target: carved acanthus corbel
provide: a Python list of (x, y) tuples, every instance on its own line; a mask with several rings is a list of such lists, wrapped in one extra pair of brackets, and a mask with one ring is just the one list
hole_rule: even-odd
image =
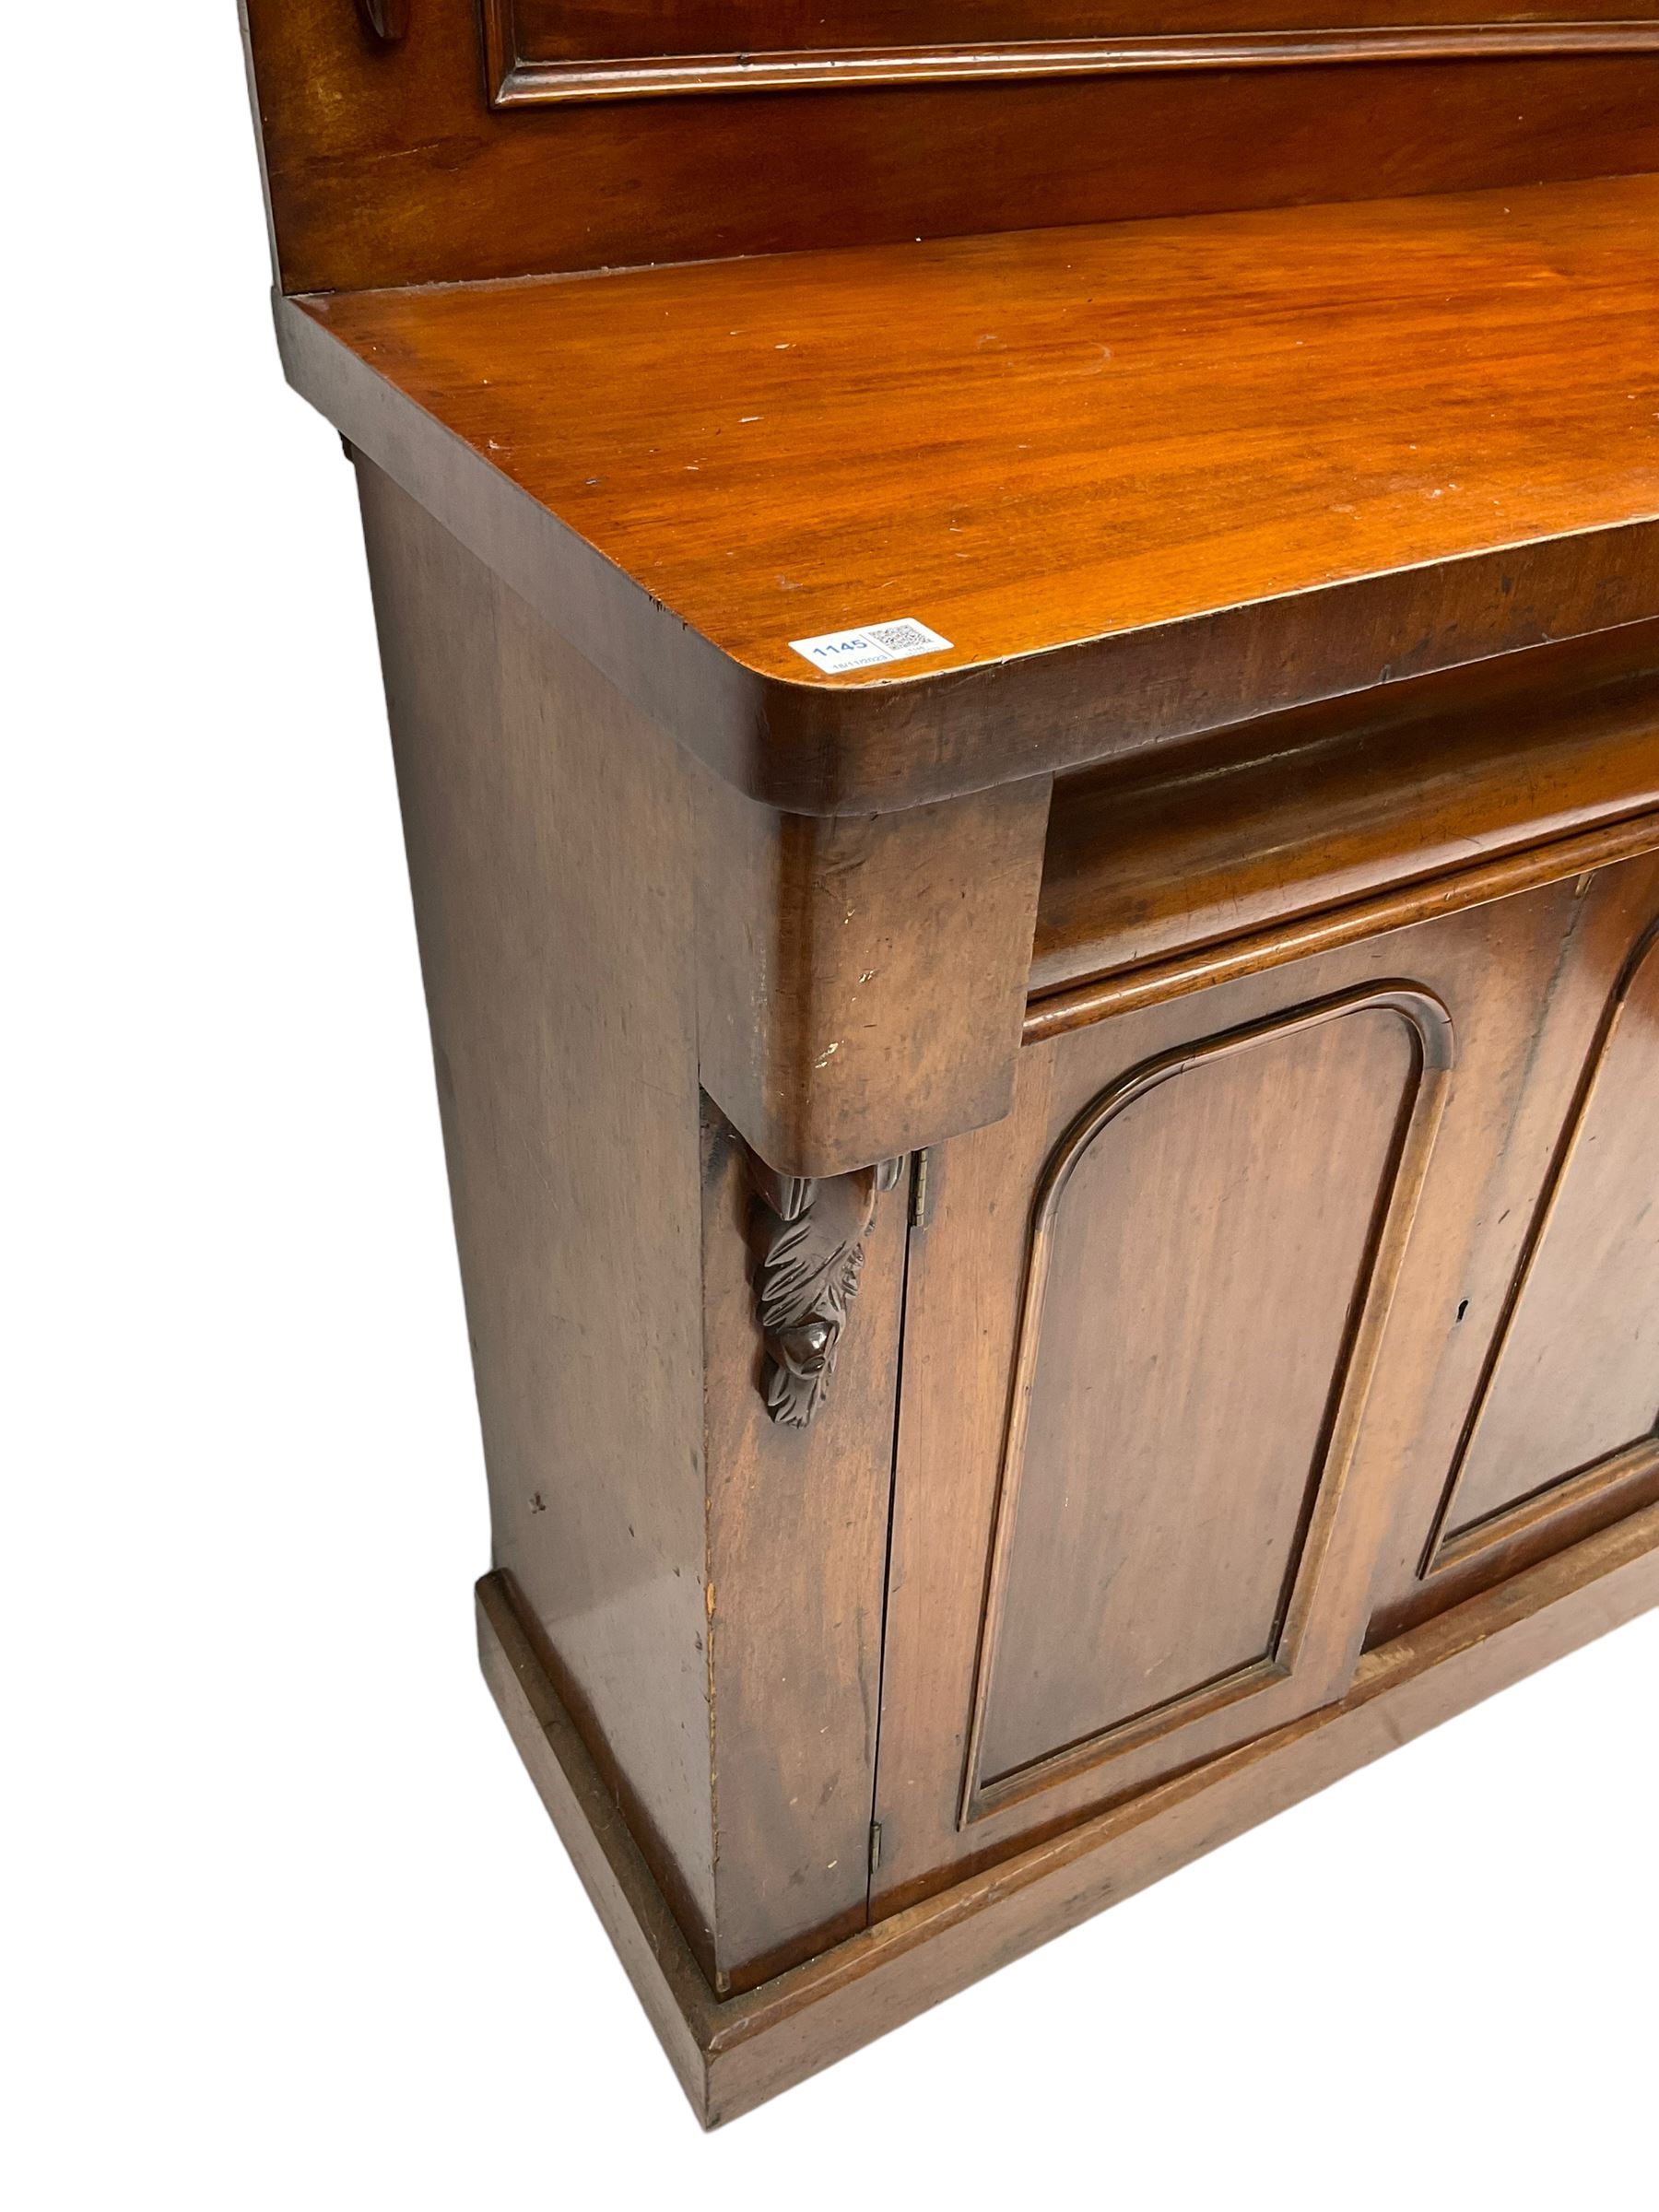
[(760, 1206), (754, 1295), (767, 1355), (761, 1386), (772, 1420), (786, 1426), (805, 1426), (814, 1418), (826, 1397), (850, 1303), (856, 1292), (864, 1260), (863, 1241), (870, 1228), (878, 1194), (895, 1188), (904, 1162), (899, 1157), (846, 1175), (814, 1180), (780, 1175), (749, 1155), (750, 1177)]

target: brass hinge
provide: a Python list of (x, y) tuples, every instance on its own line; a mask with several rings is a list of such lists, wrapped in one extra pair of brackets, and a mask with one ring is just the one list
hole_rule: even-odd
[(927, 1226), (929, 1216), (929, 1176), (931, 1155), (927, 1148), (914, 1154), (911, 1193), (910, 1223), (912, 1228), (924, 1228)]
[(880, 1822), (871, 1822), (869, 1841), (869, 1871), (873, 1877), (878, 1870), (881, 1859), (882, 1827)]

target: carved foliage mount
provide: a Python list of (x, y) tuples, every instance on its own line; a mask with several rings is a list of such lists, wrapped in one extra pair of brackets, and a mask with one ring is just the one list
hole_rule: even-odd
[(755, 1300), (766, 1351), (761, 1388), (772, 1419), (782, 1426), (805, 1427), (825, 1403), (851, 1301), (856, 1293), (864, 1261), (864, 1243), (879, 1194), (895, 1187), (903, 1163), (895, 1158), (851, 1174), (818, 1180), (781, 1176), (750, 1154), (749, 1173), (759, 1202)]

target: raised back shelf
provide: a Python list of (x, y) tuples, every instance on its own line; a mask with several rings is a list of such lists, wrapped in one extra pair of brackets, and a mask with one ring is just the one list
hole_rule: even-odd
[(1552, 7), (1542, 22), (1490, 0), (1360, 0), (1307, 10), (1284, 0), (1212, 0), (1179, 10), (1076, 0), (978, 0), (972, 8), (865, 0), (828, 12), (766, 0), (707, 0), (676, 8), (515, 0), (244, 0), (282, 290), (300, 292), (470, 280), (1254, 207), (1528, 184), (1659, 170), (1659, 19), (1617, 1)]
[(1624, 0), (1561, 7), (1547, 20), (1494, 0), (1336, 0), (1323, 7), (1297, 7), (1291, 0), (1206, 0), (1177, 9), (1133, 0), (840, 0), (838, 6), (778, 5), (778, 0), (694, 0), (665, 14), (660, 6), (620, 7), (597, 0), (483, 0), (489, 80), (497, 105), (668, 94), (818, 88), (850, 91), (861, 86), (1365, 63), (1659, 51), (1659, 21), (1633, 19)]

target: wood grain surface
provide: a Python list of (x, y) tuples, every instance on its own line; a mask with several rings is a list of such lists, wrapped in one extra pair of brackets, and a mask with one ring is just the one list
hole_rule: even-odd
[[(1465, 0), (1341, 0), (1300, 23), (1275, 0), (242, 0), (277, 265), (276, 329), (289, 379), (338, 426), (359, 469), (489, 1479), (495, 1570), (479, 1588), (482, 1656), (507, 1720), (704, 2121), (729, 2118), (982, 1972), (1659, 1596), (1653, 1092), (1659, 1051), (1659, 20), (1574, 0), (1563, 22)], [(921, 622), (924, 650), (840, 665), (805, 641)]]
[(1332, 1507), (1347, 1469), (1332, 1433), (1340, 1384), (1351, 1362), (1352, 1328), (1374, 1274), (1374, 1230), (1394, 1180), (1403, 1107), (1421, 1083), (1421, 1036), (1394, 1010), (1361, 998), (1338, 1018), (1302, 1026), (1292, 1013), (1236, 1051), (1214, 1048), (1142, 1088), (1125, 1077), (1062, 1140), (1044, 1171), (1025, 1276), (1010, 1428), (999, 1484), (997, 1567), (982, 1641), (977, 1736), (970, 1758), (976, 1798), (996, 1804), (1132, 1745), (1155, 1740), (1169, 1758), (1185, 1723), (1227, 1705), (1241, 1734), (1259, 1732), (1258, 1706), (1323, 1702), (1345, 1686), (1352, 1618), (1327, 1623), (1312, 1654), (1283, 1631), (1295, 1588), (1317, 1589), (1323, 1560), (1307, 1555), (1315, 1503)]
[[(999, 662), (1271, 597), (1659, 513), (1659, 179), (1637, 178), (1521, 193), (1027, 234), (561, 281), (317, 300), (308, 312), (732, 660), (776, 679), (857, 688)], [(907, 615), (950, 640), (949, 652), (874, 673), (818, 675), (790, 641)]]
[(1111, 74), (1278, 67), (1320, 64), (1653, 52), (1659, 45), (1659, 24), (1630, 18), (1629, 0), (1559, 6), (1552, 20), (1529, 19), (1496, 0), (1330, 0), (1313, 15), (1277, 0), (1207, 0), (1178, 9), (1124, 0), (843, 0), (835, 8), (796, 0), (689, 0), (672, 10), (605, 0), (483, 0), (488, 78), (496, 104), (817, 88), (848, 93), (865, 86)]
[(677, 833), (685, 809), (672, 746), (377, 470), (359, 471), (488, 1480), (495, 1566), (512, 1577), (526, 1620), (699, 1955), (714, 1970), (714, 1876), (705, 1602), (707, 1531), (700, 1455), (702, 1364), (691, 863)]
[[(997, 1588), (994, 1549), (1008, 1518), (1006, 1469), (1025, 1381), (1022, 1324), (1039, 1190), (1049, 1160), (1091, 1102), (1142, 1067), (1211, 1038), (1287, 1022), (1339, 994), (1416, 986), (1449, 1008), (1456, 1048), (1446, 1097), (1358, 1425), (1325, 1576), (1326, 1659), (1394, 1595), (1398, 1552), (1411, 1542), (1410, 1590), (1452, 1448), (1425, 1434), (1427, 1400), (1452, 1401), (1453, 1433), (1473, 1390), (1486, 1323), (1484, 1282), (1467, 1278), (1494, 1159), (1509, 1161), (1512, 1184), (1541, 1177), (1607, 985), (1562, 989), (1566, 947), (1592, 905), (1569, 880), (1060, 1031), (1023, 1053), (1013, 1114), (931, 1155), (931, 1219), (911, 1241), (877, 1807), (884, 1836), (876, 1912), (899, 1911), (950, 1877), (1122, 1796), (1249, 1726), (1245, 1703), (1294, 1695), (1295, 1678), (1109, 1752), (1035, 1769), (1038, 1784), (959, 1823), (961, 1781), (973, 1755), (976, 1689)], [(1033, 1521), (1018, 1523), (1018, 1546), (1051, 1572), (1030, 1577), (1014, 1649), (1045, 1662), (1006, 1710), (1023, 1733), (1013, 1754), (1112, 1718), (1092, 1696), (1124, 1685), (1096, 1641), (1121, 1612), (1125, 1643), (1161, 1687), (1237, 1658), (1252, 1578), (1295, 1550), (1284, 1486), (1309, 1479), (1320, 1385), (1300, 1362), (1323, 1354), (1326, 1390), (1340, 1381), (1342, 1339), (1294, 1288), (1322, 1280), (1331, 1308), (1352, 1314), (1352, 1289), (1332, 1278), (1354, 1255), (1353, 1206), (1377, 1197), (1379, 1123), (1398, 1101), (1400, 1078), (1371, 1018), (1348, 1012), (1324, 1033), (1328, 1067), (1265, 1042), (1226, 1064), (1255, 1109), (1203, 1135), (1205, 1076), (1182, 1074), (1124, 1118), (1122, 1153), (1100, 1135), (1100, 1236), (1081, 1238), (1046, 1293), (1043, 1330), (1063, 1350), (1115, 1308), (1125, 1358), (1108, 1344), (1069, 1360), (1070, 1399), (1052, 1397)], [(1233, 1558), (1240, 1587), (1215, 1624), (1240, 1632), (1229, 1653), (1174, 1594), (1204, 1580), (1212, 1549)], [(1163, 1554), (1153, 1582), (1120, 1592), (1112, 1571), (1136, 1548)], [(1160, 1452), (1166, 1371), (1196, 1360)], [(1652, 863), (1609, 871), (1609, 899), (1639, 900)], [(1096, 1552), (1094, 1524), (1116, 1515), (1116, 1541)], [(1253, 1208), (1276, 1189), (1283, 1203), (1264, 1227)], [(1069, 1499), (1090, 1523), (1062, 1535)], [(1541, 1142), (1514, 1135), (1530, 1103)], [(1068, 1635), (1098, 1663), (1073, 1670)], [(1072, 1583), (1068, 1550), (1097, 1569)], [(1357, 1186), (1332, 1194), (1334, 1164)], [(1478, 1289), (1472, 1321), (1455, 1309)]]
[[(884, 811), (1007, 778), (1146, 750), (1224, 723), (1659, 613), (1659, 266), (1653, 253), (1659, 182), (1631, 178), (1510, 194), (1245, 215), (559, 281), (284, 303), (291, 373), (365, 449), (550, 616), (597, 665), (734, 781), (799, 812)], [(950, 652), (840, 678), (818, 675), (790, 644), (840, 627), (913, 615), (950, 640)]]
[(1659, 810), (1659, 624), (1639, 624), (1302, 710), (1272, 724), (1247, 724), (1172, 753), (1165, 765), (1126, 764), (1063, 780), (1053, 794), (1030, 981), (1033, 997), (1094, 976), (1116, 975), (1128, 988), (1145, 987), (1154, 969), (1307, 916), (1334, 921), (1373, 900), (1407, 900), (1419, 888), (1453, 903), (1472, 874), (1505, 859), (1522, 871), (1544, 846)]
[(1659, 1148), (1653, 1118), (1659, 1097), (1659, 927), (1658, 924), (1643, 936), (1617, 986), (1584, 1071), (1581, 1095), (1566, 1122), (1471, 1430), (1447, 1524), (1453, 1533), (1641, 1442), (1652, 1452), (1659, 1419)]
[(1659, 169), (1659, 57), (1634, 53), (1260, 68), (759, 93), (652, 101), (495, 108), (477, 0), (418, 0), (396, 45), (378, 41), (347, 0), (243, 0), (281, 288), (287, 292), (443, 282), (1265, 206), (1465, 190)]

